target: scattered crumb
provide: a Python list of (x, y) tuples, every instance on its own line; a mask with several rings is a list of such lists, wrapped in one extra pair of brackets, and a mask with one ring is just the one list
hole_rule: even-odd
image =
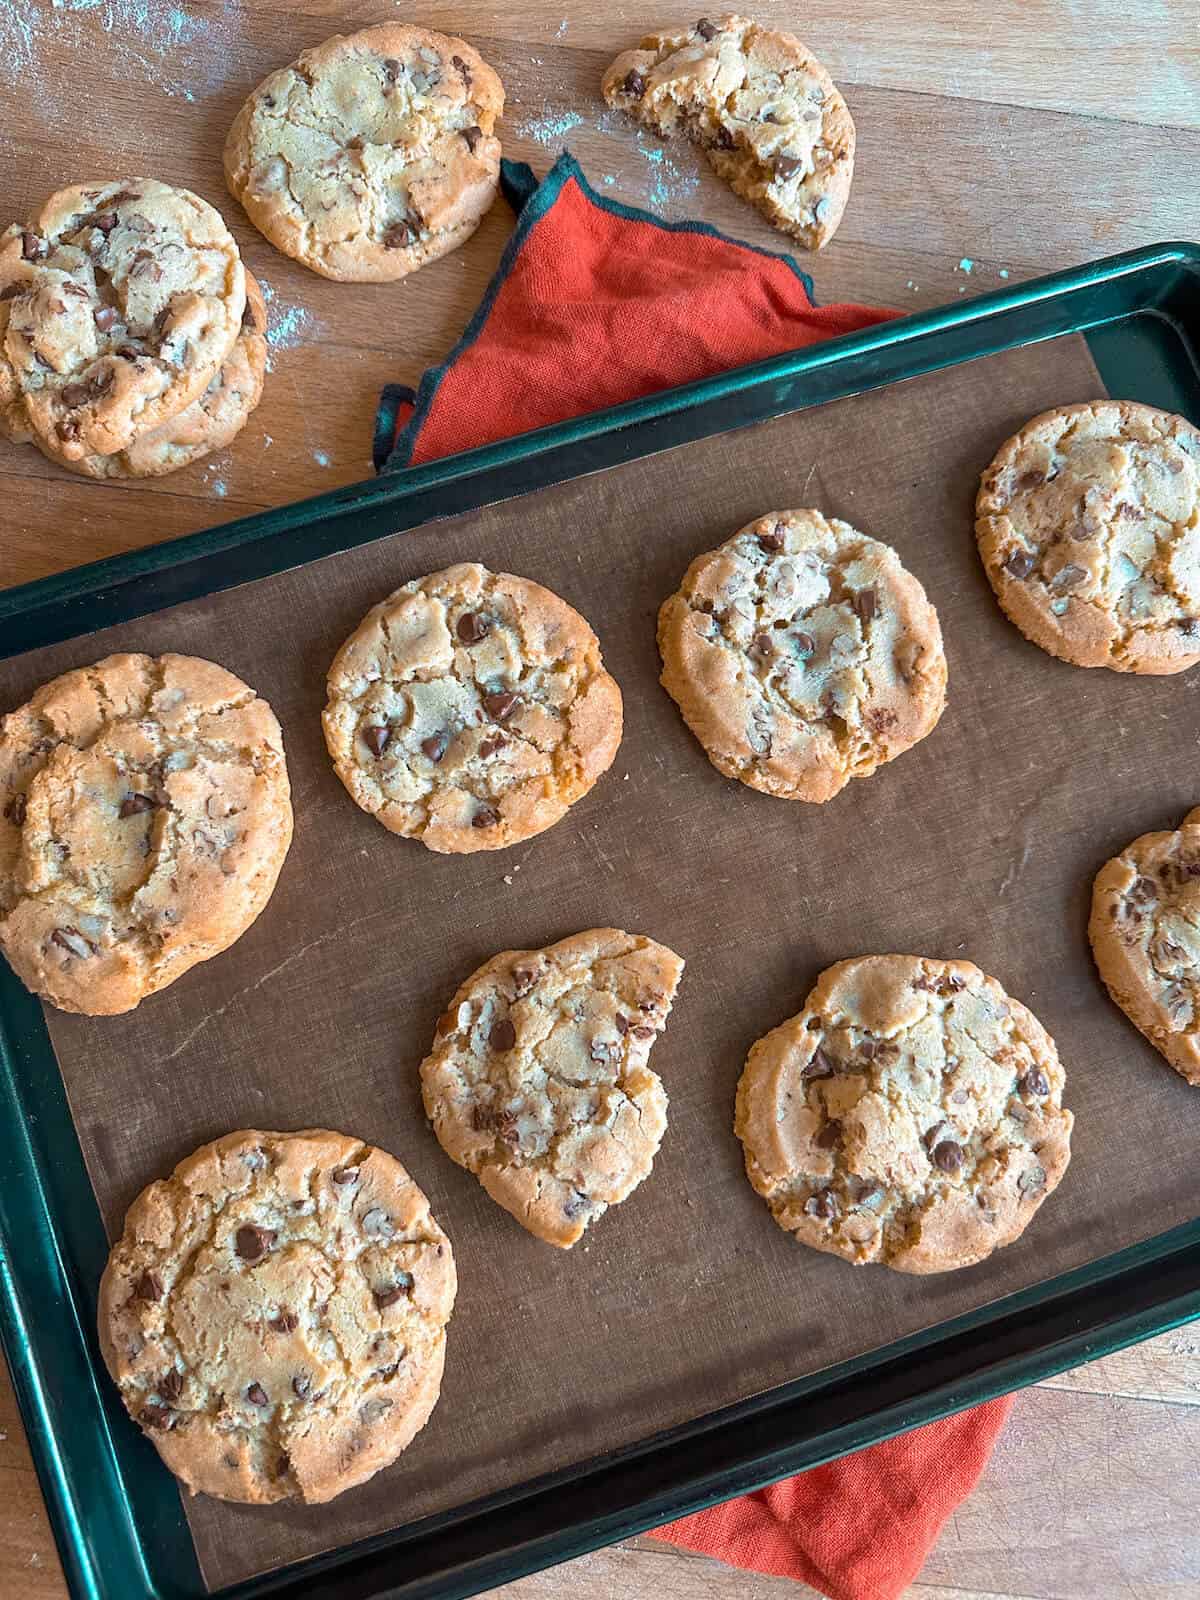
[(544, 58), (530, 56), (530, 63), (536, 66), (544, 65)]
[(313, 458), (317, 465), (323, 468), (328, 468), (330, 464), (330, 457), (325, 451), (319, 450), (313, 451)]
[(623, 776), (623, 781), (629, 781), (630, 775), (627, 771)]
[(906, 287), (913, 292), (917, 292), (919, 286), (911, 279), (906, 281)]
[(611, 187), (615, 185), (615, 178), (613, 174), (604, 174), (601, 179), (602, 186)]
[(999, 277), (1002, 279), (1009, 279), (1010, 274), (1008, 269), (1001, 268), (999, 271)]
[(560, 23), (555, 34), (555, 39), (560, 39), (564, 38), (568, 30), (569, 24), (569, 19), (564, 17)]
[(274, 444), (273, 436), (264, 433), (263, 438), (263, 445), (264, 449), (269, 448)]
[(568, 133), (583, 122), (583, 117), (578, 113), (571, 111), (556, 116), (547, 114), (539, 117), (530, 118), (518, 125), (517, 132), (520, 137), (531, 139), (546, 147), (559, 143)]
[(213, 481), (212, 486), (213, 492), (219, 497), (225, 497), (227, 493), (227, 485), (221, 478)]
[(971, 258), (963, 257), (958, 264), (957, 270), (969, 275), (973, 271), (975, 263)]
[(504, 874), (503, 881), (506, 885), (511, 886), (514, 881), (513, 874)]

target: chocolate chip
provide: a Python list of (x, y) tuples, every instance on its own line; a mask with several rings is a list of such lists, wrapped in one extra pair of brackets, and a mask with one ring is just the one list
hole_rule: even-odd
[(814, 1141), (818, 1148), (826, 1150), (834, 1148), (840, 1139), (842, 1131), (841, 1121), (831, 1120), (820, 1130)]
[(306, 1401), (311, 1400), (313, 1396), (311, 1385), (311, 1377), (307, 1374), (301, 1373), (293, 1377), (291, 1386), (294, 1392), (299, 1399)]
[(138, 1413), (137, 1419), (142, 1426), (168, 1432), (174, 1424), (174, 1416), (166, 1407), (152, 1404), (147, 1406)]
[(403, 73), (403, 65), (401, 61), (395, 58), (384, 58), (381, 64), (388, 84), (394, 84)]
[(761, 533), (757, 537), (757, 543), (765, 553), (779, 553), (784, 547), (784, 535), (778, 528)]
[(500, 819), (499, 815), (493, 808), (485, 806), (479, 809), (472, 818), (472, 826), (479, 829), (490, 828), (498, 825)]
[(1035, 567), (1035, 559), (1029, 552), (1022, 550), (1016, 550), (1004, 564), (1005, 570), (1014, 578), (1020, 580), (1027, 579)]
[(950, 1174), (958, 1171), (964, 1161), (964, 1151), (958, 1143), (950, 1139), (943, 1139), (934, 1145), (931, 1156), (934, 1165), (944, 1173)]
[(247, 298), (243, 311), (241, 322), (241, 330), (255, 333), (259, 332), (257, 311), (252, 302)]
[(488, 760), (507, 746), (507, 740), (498, 735), (487, 738), (480, 743), (478, 753), (481, 759)]
[(451, 65), (458, 71), (462, 78), (465, 87), (470, 88), (472, 81), (472, 75), (467, 64), (462, 58), (457, 55), (452, 55), (451, 60)]
[(713, 147), (724, 150), (733, 150), (735, 146), (735, 141), (731, 132), (726, 126), (720, 124), (711, 142)]
[(261, 1259), (275, 1243), (277, 1236), (277, 1231), (256, 1225), (244, 1225), (238, 1228), (235, 1238), (235, 1248), (238, 1256), (248, 1262), (255, 1262)]
[(362, 731), (363, 741), (376, 758), (381, 758), (391, 738), (391, 728), (389, 724), (375, 724), (366, 726)]
[(418, 230), (409, 220), (405, 219), (391, 224), (386, 228), (382, 236), (382, 243), (386, 249), (400, 249), (411, 245), (418, 238)]
[(141, 249), (134, 255), (131, 266), (131, 276), (144, 278), (151, 282), (157, 282), (161, 280), (162, 270), (159, 264), (154, 258), (152, 252), (147, 249)]
[(183, 1385), (183, 1375), (176, 1369), (172, 1368), (159, 1379), (156, 1386), (157, 1392), (168, 1402), (173, 1402), (180, 1397)]
[(1139, 876), (1131, 886), (1128, 892), (1129, 898), (1140, 902), (1148, 902), (1156, 899), (1157, 893), (1156, 887), (1152, 880), (1145, 876)]
[(509, 691), (500, 691), (487, 694), (483, 698), (484, 708), (490, 718), (502, 722), (509, 718), (519, 703), (519, 698), (517, 694)]
[(431, 762), (438, 763), (442, 760), (448, 747), (448, 733), (440, 732), (421, 740), (420, 749)]
[(338, 1186), (351, 1185), (357, 1183), (360, 1173), (359, 1166), (351, 1165), (333, 1169), (331, 1173), (331, 1181)]
[(284, 1334), (294, 1331), (298, 1326), (298, 1316), (290, 1310), (283, 1310), (274, 1318), (269, 1321), (268, 1325), (273, 1331)]
[(94, 320), (97, 330), (104, 332), (110, 331), (119, 321), (119, 311), (114, 307), (99, 307), (94, 312)]
[(706, 43), (716, 37), (720, 29), (706, 17), (702, 17), (695, 26), (695, 30)]
[(11, 797), (5, 806), (3, 813), (4, 817), (16, 827), (22, 827), (27, 817), (27, 796), (23, 793), (17, 793)]
[(1087, 579), (1088, 575), (1086, 568), (1070, 563), (1061, 568), (1054, 577), (1052, 581), (1053, 586), (1058, 589), (1068, 589), (1076, 587)]
[(839, 1208), (836, 1197), (831, 1190), (825, 1189), (817, 1192), (810, 1196), (805, 1205), (805, 1211), (808, 1215), (825, 1220), (831, 1220), (837, 1217)]
[(91, 397), (90, 385), (82, 382), (74, 382), (63, 387), (60, 396), (62, 403), (69, 408), (75, 409), (86, 404)]
[(269, 1470), (273, 1480), (278, 1481), (285, 1477), (290, 1470), (290, 1460), (288, 1455), (285, 1453), (274, 1459)]
[(815, 1051), (811, 1059), (802, 1071), (802, 1080), (810, 1080), (835, 1076), (836, 1069), (833, 1062), (819, 1046)]
[(854, 609), (862, 622), (868, 622), (876, 615), (876, 591), (872, 586), (857, 592), (854, 598)]
[(52, 942), (75, 956), (86, 959), (94, 953), (93, 948), (74, 927), (57, 928), (51, 936)]
[(1165, 464), (1167, 471), (1174, 475), (1179, 475), (1184, 469), (1184, 463), (1179, 457), (1171, 457), (1166, 460)]
[(19, 282), (14, 282), (0, 290), (0, 303), (14, 298), (23, 291), (24, 285)]
[(515, 995), (519, 998), (530, 991), (537, 977), (537, 971), (533, 968), (519, 966), (513, 968), (512, 977)]
[(467, 145), (469, 152), (473, 154), (482, 135), (480, 126), (474, 125), (462, 130), (462, 135)]
[(466, 644), (476, 644), (486, 637), (491, 630), (492, 624), (490, 620), (476, 612), (466, 612), (459, 619), (456, 626), (456, 632), (459, 639)]
[(577, 1191), (563, 1203), (563, 1212), (566, 1219), (574, 1220), (588, 1209), (589, 1203), (587, 1196), (581, 1192)]
[(33, 261), (42, 259), (47, 253), (47, 246), (44, 240), (32, 232), (26, 231), (21, 234), (23, 259)]
[(489, 1044), (492, 1049), (498, 1052), (507, 1052), (515, 1046), (516, 1040), (516, 1031), (511, 1019), (503, 1018), (494, 1023), (489, 1033)]
[(642, 1041), (651, 1040), (656, 1036), (656, 1029), (644, 1025), (640, 1025), (632, 1028), (629, 1033), (631, 1037)]
[(413, 1286), (413, 1278), (411, 1274), (406, 1272), (396, 1273), (396, 1280), (392, 1287), (385, 1289), (375, 1289), (372, 1294), (376, 1305), (379, 1309), (383, 1309), (408, 1296)]
[(815, 653), (816, 645), (814, 637), (806, 631), (798, 631), (793, 637), (796, 652), (800, 659), (805, 660), (811, 659)]
[(121, 802), (118, 815), (122, 819), (150, 811), (156, 808), (156, 800), (142, 792), (131, 791)]
[(1022, 1093), (1041, 1098), (1049, 1095), (1051, 1086), (1048, 1079), (1044, 1072), (1035, 1067), (1028, 1070), (1020, 1080), (1019, 1087)]
[(788, 155), (782, 155), (776, 158), (773, 168), (774, 178), (787, 182), (803, 169), (803, 163), (799, 158)]
[(148, 1302), (157, 1302), (163, 1297), (164, 1285), (158, 1273), (151, 1269), (146, 1269), (137, 1279), (132, 1290), (132, 1298)]
[(647, 80), (640, 71), (633, 69), (626, 76), (622, 84), (622, 93), (639, 99), (645, 95), (647, 87)]
[(761, 632), (755, 635), (751, 643), (750, 650), (752, 654), (765, 658), (773, 653), (773, 641), (767, 633)]
[(254, 1406), (265, 1407), (270, 1404), (269, 1399), (261, 1384), (254, 1382), (247, 1387), (246, 1398)]

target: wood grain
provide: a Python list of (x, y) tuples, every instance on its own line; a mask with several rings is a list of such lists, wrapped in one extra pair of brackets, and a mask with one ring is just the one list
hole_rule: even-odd
[[(233, 450), (159, 483), (126, 487), (76, 481), (32, 452), (0, 444), (0, 584), (8, 585), (368, 476), (373, 404), (384, 381), (410, 381), (449, 350), (484, 291), (512, 225), (503, 201), (459, 255), (401, 285), (375, 289), (328, 284), (272, 252), (224, 193), (218, 156), (225, 129), (241, 98), (265, 72), (330, 33), (381, 19), (388, 0), (140, 5), (131, 0), (0, 0), (0, 220), (24, 216), (52, 188), (84, 176), (147, 172), (194, 187), (226, 211), (250, 264), (272, 291), (272, 366), (264, 403)], [(917, 310), (1142, 243), (1200, 236), (1200, 39), (1194, 0), (1132, 5), (1112, 0), (861, 0), (809, 0), (799, 30), (844, 86), (860, 130), (859, 166), (848, 216), (833, 246), (805, 265), (822, 300), (853, 299)], [(1194, 1461), (1200, 1448), (1200, 1335), (1182, 1330), (1078, 1370), (1022, 1397), (979, 1490), (951, 1522), (909, 1600), (1199, 1600)], [(427, 24), (468, 34), (502, 71), (509, 92), (504, 151), (543, 172), (567, 142), (601, 191), (669, 217), (699, 215), (737, 236), (776, 250), (785, 243), (721, 187), (694, 151), (641, 137), (599, 105), (595, 87), (605, 61), (649, 28), (692, 18), (685, 7), (626, 3), (588, 7), (575, 0), (496, 0), (486, 11), (438, 3), (417, 8)], [(770, 1600), (808, 1592), (785, 1580), (757, 1578), (641, 1540), (498, 1591), (521, 1599)], [(59, 1600), (64, 1587), (7, 1376), (0, 1379), (0, 1597)], [(795, 4), (763, 0), (755, 15), (781, 23), (795, 19)]]

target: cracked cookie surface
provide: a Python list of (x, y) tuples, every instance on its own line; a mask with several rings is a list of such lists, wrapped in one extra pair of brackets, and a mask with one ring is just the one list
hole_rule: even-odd
[(607, 68), (601, 84), (605, 101), (661, 135), (683, 134), (701, 147), (716, 172), (775, 225), (814, 251), (829, 242), (842, 218), (852, 181), (856, 128), (843, 98), (825, 69), (796, 37), (731, 14), (699, 20), (691, 29), (647, 35), (637, 49), (625, 51)]
[(1132, 402), (1095, 401), (1044, 412), (1004, 443), (983, 475), (977, 501), (976, 531), (983, 564), (1002, 609), (1026, 637), (1051, 654), (1076, 665), (1161, 675), (1183, 670), (1200, 661), (1200, 432), (1184, 418)]
[(128, 448), (109, 455), (88, 455), (59, 463), (82, 476), (120, 481), (137, 480), (172, 473), (226, 447), (240, 432), (261, 399), (268, 351), (266, 309), (258, 283), (246, 270), (246, 301), (241, 330), (233, 349), (204, 393), (159, 429), (138, 437)]
[(504, 89), (495, 71), (463, 40), (405, 24), (385, 23), (326, 41), (262, 82), (237, 114), (225, 146), (227, 184), (255, 225), (276, 248), (326, 277), (348, 281), (392, 281), (455, 249), (473, 233), (496, 196), (501, 145), (493, 130), (504, 105)]
[(392, 1463), (426, 1422), (438, 1398), (457, 1279), (451, 1246), (418, 1187), (391, 1154), (326, 1129), (283, 1134), (242, 1129), (203, 1147), (179, 1164), (171, 1177), (151, 1183), (131, 1206), (100, 1283), (99, 1330), (104, 1359), (128, 1409), (170, 1468), (193, 1491), (239, 1502), (327, 1501)]
[(1199, 807), (1186, 815), (1178, 830), (1149, 833), (1138, 838), (1102, 868), (1094, 883), (1089, 935), (1097, 967), (1112, 999), (1176, 1071), (1192, 1084), (1200, 1086), (1200, 811)]
[(203, 393), (236, 343), (245, 305), (245, 275), (236, 244), (215, 209), (187, 190), (142, 178), (67, 188), (52, 196), (21, 236), (22, 252), (32, 269), (9, 302), (4, 353), (16, 376), (32, 428), (45, 454), (68, 461), (127, 448), (138, 436), (157, 428)]
[(1066, 1171), (1073, 1118), (1061, 1105), (1064, 1073), (1053, 1041), (1032, 1013), (970, 962), (891, 955), (843, 960), (822, 973), (801, 1012), (756, 1042), (749, 1054), (737, 1091), (735, 1130), (744, 1147), (747, 1175), (779, 1224), (800, 1242), (858, 1264), (877, 1262), (908, 1273), (932, 1273), (972, 1265), (1018, 1237)]
[(62, 1009), (96, 1016), (123, 1012), (232, 944), (263, 910), (274, 887), (292, 836), (290, 790), (279, 725), (269, 706), (231, 672), (197, 657), (124, 654), (64, 674), (41, 687), (27, 704), (0, 719), (0, 948), (27, 987)]
[(330, 668), (323, 725), (336, 772), (356, 802), (391, 830), (440, 852), (464, 853), (508, 846), (538, 834), (558, 821), (610, 766), (621, 740), (621, 691), (602, 665), (598, 640), (583, 617), (552, 592), (527, 579), (489, 571), (478, 564), (459, 564), (403, 586), (371, 610), (343, 645)]
[(539, 950), (502, 952), (465, 980), (439, 1022), (433, 1048), (420, 1067), (424, 1105), (438, 1139), (451, 1158), (477, 1176), (487, 1193), (535, 1236), (565, 1249), (610, 1206), (622, 1201), (649, 1173), (667, 1125), (667, 1095), (660, 1078), (647, 1064), (652, 1045), (665, 1027), (684, 964), (674, 952), (650, 939), (614, 929), (587, 930)]
[(855, 777), (866, 777), (931, 732), (945, 707), (946, 666), (938, 617), (918, 580), (903, 567), (894, 549), (812, 509), (767, 513), (691, 563), (680, 590), (661, 606), (657, 633), (664, 666), (661, 680), (717, 770), (769, 795), (815, 802), (827, 801)]

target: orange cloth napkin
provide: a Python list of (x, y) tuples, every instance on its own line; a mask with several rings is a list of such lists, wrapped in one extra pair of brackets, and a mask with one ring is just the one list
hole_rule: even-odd
[[(791, 258), (727, 239), (703, 223), (665, 223), (594, 192), (571, 157), (564, 154), (540, 186), (527, 166), (504, 162), (504, 191), (520, 216), (484, 301), (445, 364), (426, 373), (416, 392), (391, 385), (384, 391), (377, 420), (375, 458), (380, 470), (396, 471), (888, 320), (897, 313), (848, 304), (816, 307), (810, 282)], [(1012, 1404), (1003, 1398), (660, 1528), (655, 1536), (746, 1568), (803, 1580), (836, 1600), (895, 1600), (918, 1574), (947, 1517), (974, 1487)]]

